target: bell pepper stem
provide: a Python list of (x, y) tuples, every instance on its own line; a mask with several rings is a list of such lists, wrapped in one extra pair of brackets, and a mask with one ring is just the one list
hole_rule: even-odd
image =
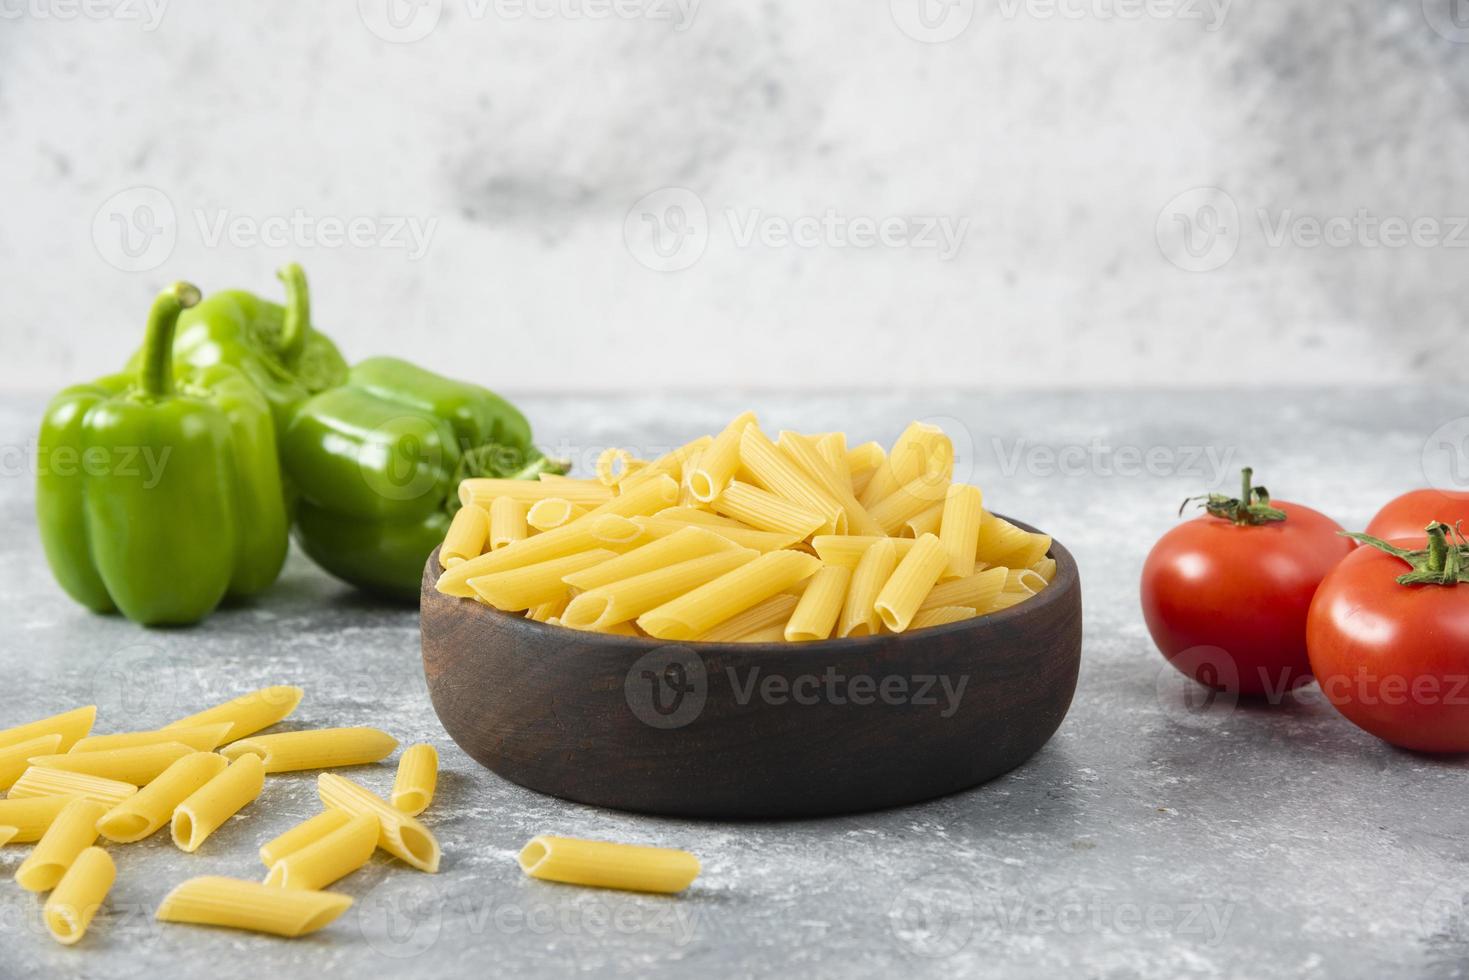
[(147, 323), (138, 382), (140, 388), (147, 395), (159, 397), (171, 394), (174, 389), (173, 367), (173, 344), (178, 317), (182, 311), (196, 305), (202, 297), (197, 286), (184, 282), (176, 282), (159, 293), (151, 307)]
[(285, 286), (286, 298), (284, 322), (278, 343), (278, 352), (282, 361), (289, 365), (297, 360), (304, 346), (311, 319), (309, 291), (303, 268), (294, 261), (278, 270), (278, 277)]

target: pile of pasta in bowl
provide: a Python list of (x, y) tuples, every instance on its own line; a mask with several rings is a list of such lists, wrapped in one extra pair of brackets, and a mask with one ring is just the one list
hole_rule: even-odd
[(1012, 607), (1043, 590), (1056, 575), (1050, 536), (1025, 530), (985, 510), (979, 488), (954, 481), (953, 441), (937, 426), (914, 421), (887, 451), (872, 441), (849, 449), (843, 433), (765, 435), (753, 413), (746, 412), (715, 435), (706, 435), (648, 462), (617, 448), (600, 455), (595, 480), (543, 474), (539, 482), (467, 478), (458, 487), (461, 504), (439, 553), (438, 591), (549, 624), (582, 631), (692, 642), (802, 642), (906, 632), (967, 620)]

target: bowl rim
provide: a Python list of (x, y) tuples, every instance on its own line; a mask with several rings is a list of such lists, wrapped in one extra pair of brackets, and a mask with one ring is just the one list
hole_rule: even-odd
[[(674, 640), (584, 631), (532, 620), (522, 615), (504, 612), (466, 598), (434, 593), (444, 599), (474, 605), (473, 614), (502, 620), (511, 628), (540, 632), (547, 636), (563, 636), (570, 634), (580, 641), (611, 651), (648, 651), (684, 645), (701, 653), (777, 654), (807, 651), (855, 655), (961, 633), (971, 630), (1001, 626), (1023, 618), (1041, 614), (1065, 599), (1079, 584), (1079, 569), (1069, 550), (1053, 537), (1047, 555), (1057, 562), (1056, 574), (1049, 586), (1026, 601), (1006, 609), (961, 621), (904, 633), (886, 633), (803, 642), (753, 642)], [(1001, 518), (1026, 531), (1042, 533), (1033, 526), (997, 513)], [(435, 549), (428, 559), (433, 567), (442, 571), (443, 567), (439, 562), (439, 548)], [(425, 592), (433, 586), (426, 582)]]

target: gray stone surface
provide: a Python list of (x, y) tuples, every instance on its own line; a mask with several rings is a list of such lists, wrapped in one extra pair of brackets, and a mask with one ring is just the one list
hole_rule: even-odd
[[(309, 692), (292, 725), (372, 724), (440, 746), (445, 764), (440, 797), (426, 818), (444, 843), (444, 873), (431, 879), (380, 858), (339, 886), (359, 903), (333, 928), (298, 942), (152, 923), (150, 914), (170, 886), (194, 874), (260, 875), (255, 846), (316, 809), (311, 774), (272, 776), (264, 798), (190, 857), (160, 837), (116, 850), (120, 875), (106, 915), (78, 949), (60, 949), (41, 933), (37, 901), (8, 884), (0, 888), (0, 976), (200, 976), (757, 975), (792, 969), (811, 976), (1216, 977), (1464, 976), (1469, 970), (1469, 827), (1463, 762), (1410, 756), (1375, 741), (1339, 718), (1313, 687), (1272, 708), (1218, 704), (1196, 711), (1147, 639), (1134, 588), (1142, 558), (1185, 494), (1234, 482), (1233, 469), (1249, 461), (1278, 496), (1313, 504), (1356, 527), (1393, 493), (1424, 483), (1424, 449), (1437, 467), (1435, 429), (1465, 411), (1453, 394), (1326, 391), (1261, 393), (924, 394), (721, 398), (712, 406), (689, 399), (527, 398), (544, 441), (579, 455), (611, 442), (651, 448), (716, 426), (737, 408), (753, 404), (771, 423), (890, 440), (912, 416), (945, 417), (973, 443), (966, 460), (992, 505), (1052, 530), (1080, 559), (1086, 593), (1086, 649), (1076, 704), (1054, 740), (1023, 768), (980, 789), (911, 808), (821, 821), (734, 824), (661, 820), (571, 805), (512, 786), (474, 764), (448, 741), (426, 700), (414, 612), (366, 602), (294, 555), (277, 588), (253, 606), (222, 612), (197, 629), (152, 631), (82, 612), (62, 597), (43, 567), (32, 520), (30, 442), (39, 402), (0, 400), (0, 623), (0, 727), (85, 702), (100, 705), (100, 731), (150, 726), (256, 685), (297, 682)], [(680, 846), (700, 854), (706, 871), (687, 895), (666, 899), (567, 888), (526, 880), (513, 863), (517, 848), (539, 831)], [(12, 875), (26, 849), (0, 848), (0, 876)], [(1131, 453), (1151, 450), (1152, 473), (1130, 471)], [(361, 771), (366, 783), (385, 790), (390, 767)], [(1047, 451), (1068, 449), (1066, 472), (1052, 471)]]

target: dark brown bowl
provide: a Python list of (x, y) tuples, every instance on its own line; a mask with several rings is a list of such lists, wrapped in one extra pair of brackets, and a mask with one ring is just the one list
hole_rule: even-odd
[(1052, 545), (1058, 571), (1050, 587), (1016, 607), (972, 620), (910, 633), (797, 644), (680, 643), (586, 633), (536, 622), (437, 592), (438, 554), (431, 555), (424, 574), (421, 611), (423, 657), (432, 704), (450, 736), (474, 759), (508, 780), (558, 798), (630, 811), (702, 818), (788, 818), (848, 813), (917, 802), (976, 786), (1021, 765), (1053, 735), (1070, 706), (1079, 670), (1082, 628), (1080, 581), (1075, 561), (1061, 544)]

